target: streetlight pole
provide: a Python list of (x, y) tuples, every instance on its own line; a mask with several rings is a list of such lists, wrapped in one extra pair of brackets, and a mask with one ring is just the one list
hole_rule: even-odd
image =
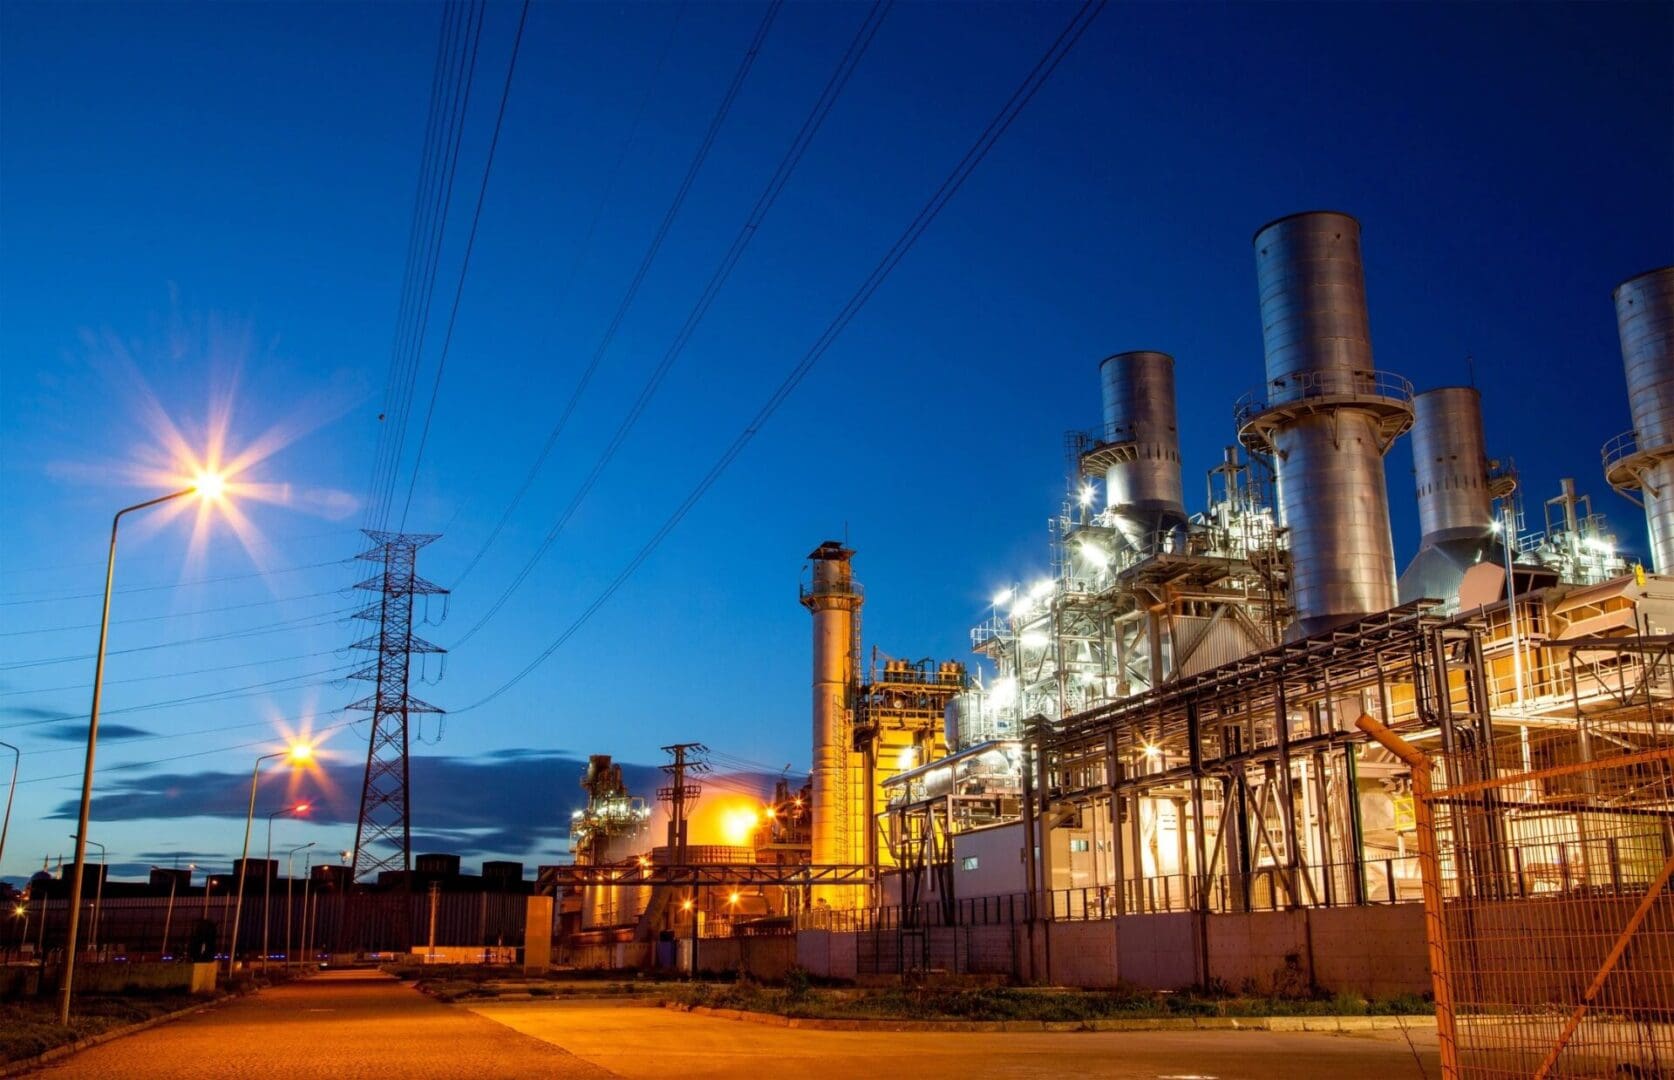
[[(286, 926), (286, 945), (285, 950), (287, 971), (292, 965), (293, 956), (292, 947), (292, 935), (294, 908), (292, 899), (293, 857), (296, 852), (312, 848), (316, 842), (310, 842), (287, 850)], [(306, 890), (303, 897), (306, 910)]]
[[(105, 846), (95, 841), (87, 840), (86, 843), (99, 848), (101, 856), (100, 861), (100, 871), (89, 931), (90, 949), (97, 950), (100, 921), (99, 917), (102, 912), (102, 889), (108, 870), (108, 854)], [(78, 839), (73, 835), (71, 839)]]
[[(177, 869), (170, 869), (170, 876), (171, 886), (159, 954), (159, 961), (166, 959), (167, 955), (167, 946), (172, 923), (172, 915), (178, 884)], [(152, 870), (164, 870), (165, 868), (153, 865)], [(189, 877), (193, 867), (189, 863), (188, 870)]]
[(206, 476), (193, 486), (121, 509), (113, 516), (107, 562), (107, 569), (96, 660), (76, 836), (75, 856), (69, 900), (65, 961), (60, 990), (59, 1024), (69, 1024), (75, 959), (85, 862), (85, 839), (89, 825), (102, 681), (107, 645), (115, 558), (119, 526), (124, 515), (200, 492), (209, 497), (219, 496), (222, 486), (221, 478)]
[(9, 743), (0, 741), (0, 746), (10, 750), (14, 756), (14, 762), (3, 821), (0, 821), (0, 864), (3, 864), (3, 857), (6, 839), (9, 828), (9, 821), (16, 786), (21, 753), (18, 748)]
[(288, 758), (299, 763), (311, 759), (311, 748), (303, 744), (297, 744), (287, 751), (275, 752), (258, 757), (253, 768), (242, 855), (239, 864), (237, 895), (229, 941), (227, 975), (230, 980), (234, 971), (239, 941), (238, 937), (247, 871), (250, 835), (252, 830), (258, 780), (262, 763), (271, 759)]
[(290, 813), (305, 813), (309, 807), (309, 803), (305, 802), (286, 807), (267, 814), (266, 851), (264, 858), (264, 892), (262, 941), (263, 945), (262, 964), (264, 972), (268, 963), (269, 950), (269, 933), (272, 877), (272, 828), (275, 817)]

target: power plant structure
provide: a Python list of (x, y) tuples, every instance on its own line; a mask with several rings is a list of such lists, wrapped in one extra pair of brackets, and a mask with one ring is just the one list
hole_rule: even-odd
[[(1066, 438), (1072, 483), (1048, 528), (1049, 574), (1001, 589), (971, 632), (974, 661), (901, 661), (864, 648), (854, 548), (828, 540), (810, 553), (798, 599), (812, 616), (812, 768), (791, 844), (766, 827), (710, 871), (721, 890), (758, 886), (764, 929), (776, 919), (797, 931), (795, 961), (818, 975), (946, 971), (1094, 985), (1259, 985), (1283, 964), (1300, 963), (1309, 982), (1372, 992), (1427, 991), (1416, 807), (1423, 797), (1409, 761), (1386, 748), (1380, 730), (1431, 756), (1446, 783), (1499, 792), (1453, 805), (1435, 843), (1448, 901), (1566, 903), (1644, 891), (1668, 852), (1662, 832), (1674, 806), (1646, 803), (1648, 787), (1577, 780), (1614, 753), (1633, 761), (1674, 748), (1674, 576), (1674, 389), (1674, 267), (1635, 277), (1614, 292), (1633, 430), (1603, 447), (1605, 480), (1646, 507), (1651, 566), (1631, 562), (1573, 478), (1535, 506), (1507, 456), (1492, 456), (1476, 386), (1423, 389), (1374, 364), (1360, 223), (1342, 212), (1310, 212), (1276, 219), (1252, 238), (1265, 365), (1263, 385), (1233, 402), (1229, 438), (1194, 510), (1182, 477), (1174, 356), (1159, 350), (1120, 351), (1100, 361), (1101, 426)], [(1385, 463), (1394, 442), (1411, 433), (1417, 554), (1397, 568)], [(669, 883), (711, 880), (689, 867), (647, 873)], [(627, 882), (633, 867), (621, 864), (582, 880)], [(668, 917), (663, 935), (694, 925)]]

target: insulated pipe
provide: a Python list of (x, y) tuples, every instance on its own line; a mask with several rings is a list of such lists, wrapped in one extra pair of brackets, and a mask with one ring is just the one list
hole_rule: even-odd
[(1613, 293), (1633, 427), (1630, 455), (1615, 461), (1606, 447), (1606, 473), (1617, 490), (1640, 492), (1646, 512), (1653, 568), (1658, 573), (1674, 572), (1674, 267), (1664, 267), (1624, 281)]
[(1116, 513), (1130, 542), (1144, 550), (1154, 545), (1156, 538), (1186, 523), (1184, 506), (1176, 415), (1173, 357), (1163, 352), (1130, 351), (1107, 357), (1100, 366), (1104, 426), (1098, 462), (1104, 469), (1107, 508)]
[(1476, 539), (1493, 532), (1494, 516), (1489, 476), (1490, 467), (1484, 434), (1479, 393), (1474, 388), (1454, 386), (1425, 391), (1414, 397), (1415, 422), (1411, 434), (1422, 545), (1431, 545), (1453, 539)]
[(1240, 437), (1250, 449), (1274, 457), (1281, 522), (1286, 527), (1291, 560), (1291, 638), (1306, 636), (1396, 605), (1396, 574), (1383, 455), (1411, 422), (1410, 389), (1404, 380), (1374, 371), (1357, 220), (1337, 212), (1310, 212), (1277, 219), (1254, 236), (1267, 378), (1263, 391), (1239, 405)]
[[(848, 825), (856, 813), (856, 807), (843, 804), (845, 770), (850, 770), (852, 750), (848, 743), (849, 691), (855, 680), (853, 668), (855, 615), (864, 600), (853, 582), (850, 562), (854, 552), (836, 541), (827, 541), (811, 553), (812, 582), (802, 588), (800, 600), (813, 616), (812, 719), (812, 819), (811, 862), (817, 865), (852, 864), (859, 862)], [(816, 888), (816, 897), (836, 907), (845, 890), (828, 887)]]

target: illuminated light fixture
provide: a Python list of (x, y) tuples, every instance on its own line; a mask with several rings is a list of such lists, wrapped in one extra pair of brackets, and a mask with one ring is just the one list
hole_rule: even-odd
[(1110, 563), (1110, 555), (1097, 545), (1089, 541), (1084, 541), (1077, 546), (1083, 559), (1102, 570), (1108, 567)]
[(300, 814), (308, 812), (311, 808), (311, 804), (307, 802), (297, 803), (292, 812)]
[(1496, 519), (1491, 524), (1491, 531), (1495, 534), (1501, 534), (1504, 530), (1504, 523), (1500, 520)]
[(582, 810), (579, 809), (572, 812), (572, 820), (579, 820), (583, 818), (584, 814)]
[(289, 760), (294, 763), (305, 763), (311, 761), (314, 755), (313, 748), (305, 743), (298, 743), (291, 746), (288, 752)]
[(691, 899), (687, 899), (682, 902), (682, 911), (691, 911), (693, 907), (693, 902)]
[(733, 891), (729, 897), (729, 904), (735, 905), (740, 901), (740, 893)]
[(1008, 587), (994, 594), (992, 601), (992, 605), (997, 608), (1010, 603), (1014, 596), (1015, 591), (1012, 587)]
[(1079, 494), (1079, 504), (1084, 507), (1091, 505), (1095, 497), (1095, 491), (1091, 484), (1084, 484), (1081, 488)]
[(917, 747), (910, 746), (902, 748), (898, 755), (897, 762), (897, 768), (901, 771), (906, 771), (915, 767), (917, 763)]
[(1029, 595), (1032, 600), (1039, 600), (1051, 595), (1055, 591), (1056, 584), (1053, 579), (1044, 579), (1032, 586)]
[(765, 816), (770, 820), (776, 819), (776, 809), (772, 807), (767, 807), (765, 810)]
[(1153, 744), (1146, 744), (1143, 748), (1143, 752), (1146, 757), (1150, 759), (1156, 759), (1160, 757), (1162, 753), (1161, 748)]
[(1050, 640), (1046, 632), (1035, 630), (1024, 632), (1020, 637), (1021, 643), (1026, 647), (1037, 648), (1046, 646)]
[(226, 493), (226, 480), (220, 473), (207, 471), (198, 474), (194, 481), (194, 490), (205, 499), (218, 500)]

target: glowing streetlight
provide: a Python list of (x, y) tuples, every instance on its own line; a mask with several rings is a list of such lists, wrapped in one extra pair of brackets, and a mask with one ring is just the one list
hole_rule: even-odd
[(217, 473), (206, 473), (192, 486), (121, 509), (113, 517), (107, 562), (107, 570), (93, 684), (83, 778), (76, 835), (74, 864), (70, 891), (66, 937), (65, 964), (60, 985), (59, 1022), (65, 1025), (69, 1023), (81, 901), (86, 860), (86, 837), (88, 833), (103, 673), (107, 644), (116, 549), (119, 527), (124, 515), (192, 495), (201, 494), (208, 498), (217, 498), (224, 489), (224, 482)]
[(238, 886), (231, 935), (229, 939), (227, 975), (230, 979), (233, 972), (238, 948), (238, 935), (247, 869), (250, 834), (252, 830), (257, 787), (261, 765), (264, 761), (283, 758), (295, 765), (304, 765), (312, 761), (313, 751), (311, 746), (299, 742), (282, 751), (272, 753), (258, 757), (253, 768), (242, 855), (239, 864)]

